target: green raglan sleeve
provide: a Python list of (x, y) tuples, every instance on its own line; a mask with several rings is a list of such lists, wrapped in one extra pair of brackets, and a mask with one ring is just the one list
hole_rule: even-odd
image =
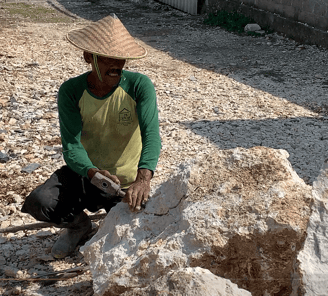
[[(62, 142), (64, 159), (69, 168), (82, 176), (87, 176), (87, 173), (90, 168), (95, 168), (88, 156), (88, 155), (81, 142), (82, 121), (78, 104), (79, 100), (83, 93), (83, 86), (81, 87), (78, 83), (74, 83), (69, 80), (64, 82), (60, 88), (58, 94), (58, 105), (60, 129)], [(82, 91), (76, 91), (80, 89)]]
[(150, 79), (146, 75), (141, 75), (137, 82), (135, 87), (135, 91), (137, 107), (137, 111), (141, 134), (142, 140), (142, 150), (140, 160), (138, 166), (140, 168), (146, 168), (153, 171), (155, 170), (159, 157), (161, 148), (161, 141), (159, 131), (159, 125), (157, 103), (156, 94), (155, 89)]

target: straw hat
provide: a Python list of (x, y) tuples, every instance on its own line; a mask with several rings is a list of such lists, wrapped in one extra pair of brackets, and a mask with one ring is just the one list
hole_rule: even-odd
[(130, 34), (115, 14), (112, 14), (84, 28), (70, 31), (67, 35), (67, 39), (75, 46), (85, 51), (101, 56), (117, 59), (137, 59), (145, 57), (147, 53), (146, 49), (139, 45)]

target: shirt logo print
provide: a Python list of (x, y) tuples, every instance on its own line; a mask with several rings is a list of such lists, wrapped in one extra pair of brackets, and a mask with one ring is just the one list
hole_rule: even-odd
[(119, 112), (119, 123), (125, 126), (126, 126), (132, 123), (132, 119), (131, 112), (125, 108)]

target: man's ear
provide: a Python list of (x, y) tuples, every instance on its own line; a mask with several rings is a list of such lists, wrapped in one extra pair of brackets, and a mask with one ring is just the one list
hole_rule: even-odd
[(92, 60), (92, 54), (88, 52), (84, 51), (83, 53), (84, 59), (86, 63), (90, 64)]

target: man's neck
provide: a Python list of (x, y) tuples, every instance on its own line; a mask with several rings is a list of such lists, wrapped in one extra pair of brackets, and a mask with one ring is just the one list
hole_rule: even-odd
[(117, 83), (114, 82), (113, 84), (109, 84), (101, 82), (95, 75), (92, 71), (88, 76), (87, 78), (87, 82), (89, 90), (95, 95), (99, 97), (102, 97), (109, 93), (118, 85), (120, 80), (119, 79)]

